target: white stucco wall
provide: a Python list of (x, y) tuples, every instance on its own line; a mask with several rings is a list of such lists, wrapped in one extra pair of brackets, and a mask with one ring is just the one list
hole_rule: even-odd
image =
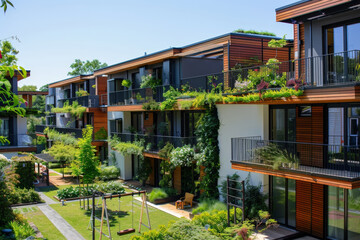
[[(236, 172), (244, 180), (250, 173), (242, 171), (231, 169), (231, 138), (260, 136), (264, 139), (268, 139), (269, 127), (269, 109), (268, 105), (234, 104), (222, 104), (217, 106), (220, 123), (219, 134), (220, 162), (221, 165), (219, 173), (220, 177), (218, 182), (220, 185), (222, 181), (226, 180), (227, 175), (232, 175)], [(257, 184), (261, 183), (264, 187), (264, 191), (268, 192), (268, 176), (251, 172), (251, 184)]]
[[(133, 179), (132, 178), (132, 161), (131, 156), (124, 156), (116, 151), (112, 151), (109, 145), (109, 158), (111, 158), (111, 154), (115, 152), (115, 163), (112, 164), (116, 166), (116, 167), (120, 169), (120, 177), (125, 180)], [(110, 120), (122, 118), (123, 120), (123, 131), (126, 132), (125, 128), (128, 128), (131, 124), (131, 113), (129, 112), (108, 112), (108, 126), (110, 126), (109, 122)], [(110, 136), (110, 127), (108, 129), (108, 136)]]

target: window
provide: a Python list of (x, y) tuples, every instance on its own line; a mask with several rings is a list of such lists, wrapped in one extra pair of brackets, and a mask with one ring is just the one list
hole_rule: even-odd
[(120, 118), (118, 119), (108, 121), (110, 122), (110, 132), (113, 133), (121, 133), (123, 132), (122, 121), (124, 121)]
[(271, 140), (286, 141), (296, 141), (296, 109), (294, 108), (286, 108), (278, 107), (274, 106), (270, 111), (270, 126)]
[(0, 118), (0, 136), (3, 136), (8, 137), (9, 135), (9, 119), (8, 117), (6, 118)]
[(272, 189), (271, 190), (272, 215), (272, 217), (278, 221), (279, 223), (294, 227), (296, 226), (296, 182), (295, 180), (278, 177), (270, 177)]
[(312, 113), (312, 109), (311, 106), (299, 106), (299, 117), (311, 117)]

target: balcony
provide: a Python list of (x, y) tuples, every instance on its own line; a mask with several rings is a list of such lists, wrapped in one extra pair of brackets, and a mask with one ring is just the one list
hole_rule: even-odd
[(348, 181), (360, 180), (360, 150), (359, 146), (350, 146), (308, 143), (283, 141), (261, 140), (260, 137), (250, 137), (248, 138), (231, 138), (231, 161), (233, 165), (237, 164), (254, 167), (254, 169), (267, 169), (267, 173), (276, 172), (286, 172), (292, 174), (301, 173), (299, 174), (336, 179), (340, 179)]
[(161, 85), (163, 86), (158, 86), (154, 88), (146, 88), (132, 89), (120, 91), (110, 92), (109, 95), (109, 105), (114, 106), (125, 105), (129, 105), (133, 104), (134, 105), (141, 104), (147, 101), (152, 99), (156, 101), (157, 102), (161, 102), (164, 100), (163, 93), (170, 89), (170, 85)]
[(111, 136), (116, 136), (123, 142), (132, 142), (137, 141), (144, 140), (144, 142), (145, 150), (149, 152), (157, 152), (163, 148), (166, 144), (168, 142), (172, 144), (175, 148), (177, 147), (181, 147), (185, 145), (189, 145), (194, 146), (196, 145), (196, 138), (194, 137), (183, 137), (173, 136), (151, 135), (139, 134), (125, 133), (111, 133)]
[(36, 125), (35, 128), (35, 132), (38, 133), (44, 133), (44, 129), (48, 127), (48, 128), (53, 129), (60, 133), (67, 134), (72, 134), (77, 138), (81, 138), (82, 136), (82, 129), (72, 128), (62, 128), (54, 126), (40, 125)]
[(227, 80), (230, 88), (240, 88), (248, 80), (258, 77), (267, 80), (272, 81), (276, 79), (284, 81), (287, 81), (291, 79), (301, 79), (305, 88), (318, 87), (325, 87), (341, 85), (350, 85), (360, 81), (360, 51), (357, 50), (304, 58), (285, 62), (279, 62), (267, 65), (244, 68), (227, 72), (224, 75), (225, 83)]
[(181, 82), (181, 86), (185, 86), (190, 88), (192, 90), (209, 92), (210, 91), (216, 86), (219, 84), (223, 84), (224, 82), (224, 77), (226, 77), (226, 73), (213, 73), (215, 74), (210, 74), (206, 75), (198, 76), (187, 78), (182, 78), (180, 82)]
[(82, 106), (92, 108), (99, 107), (99, 96), (97, 95), (90, 95), (88, 96), (84, 96), (71, 98), (63, 99), (59, 99), (57, 103), (57, 107), (63, 107), (63, 104), (67, 101), (68, 101), (70, 105), (74, 102), (76, 101)]
[(38, 150), (40, 151), (44, 148), (37, 143), (37, 138), (35, 134), (8, 134), (3, 132), (2, 131), (0, 135), (5, 137), (9, 142), (9, 143), (0, 144), (0, 153), (3, 152), (18, 152), (22, 151), (27, 152), (34, 152)]

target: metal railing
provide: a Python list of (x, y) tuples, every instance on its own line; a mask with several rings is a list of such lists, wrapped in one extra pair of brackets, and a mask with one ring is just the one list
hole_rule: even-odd
[(291, 79), (298, 79), (303, 82), (305, 87), (318, 87), (340, 85), (353, 83), (360, 80), (360, 50), (351, 50), (353, 51), (348, 51), (305, 58), (259, 66), (252, 67), (235, 70), (223, 73), (225, 81), (228, 81), (228, 86), (232, 88), (238, 88), (246, 84), (246, 81), (249, 80), (249, 76), (253, 78), (260, 77), (270, 81), (279, 81), (283, 80), (287, 81)]
[(295, 171), (310, 174), (335, 177), (355, 179), (360, 177), (360, 150), (359, 146), (350, 146), (323, 144), (295, 142), (268, 140), (261, 140), (260, 137), (250, 137), (246, 138), (231, 138), (231, 161), (234, 163), (242, 163), (259, 165), (277, 170)]
[(111, 136), (116, 136), (123, 142), (131, 142), (143, 140), (144, 142), (145, 150), (148, 151), (158, 151), (163, 148), (166, 144), (168, 142), (172, 144), (175, 148), (177, 147), (181, 147), (185, 145), (189, 145), (194, 146), (196, 145), (196, 138), (194, 137), (183, 137), (173, 136), (151, 135), (142, 134), (122, 133), (111, 133)]
[(67, 134), (67, 133), (72, 134), (77, 138), (81, 138), (82, 136), (82, 129), (74, 128), (63, 128), (54, 126), (40, 125), (36, 125), (35, 128), (35, 132), (38, 133), (44, 133), (44, 129), (48, 127), (48, 128), (56, 130), (57, 132)]
[(57, 102), (57, 107), (63, 107), (64, 103), (67, 101), (68, 101), (70, 105), (74, 102), (76, 101), (80, 104), (79, 105), (86, 107), (99, 107), (99, 96), (97, 95), (91, 95), (87, 96), (84, 96), (71, 98), (65, 99), (59, 99)]
[(170, 89), (170, 85), (163, 85), (152, 88), (146, 88), (130, 89), (121, 91), (109, 92), (109, 105), (127, 105), (134, 104), (134, 105), (143, 103), (150, 100), (154, 100), (157, 102), (161, 102), (164, 100), (163, 93)]
[(220, 84), (224, 84), (224, 77), (226, 77), (226, 73), (213, 73), (215, 74), (210, 74), (186, 78), (182, 78), (180, 82), (182, 87), (183, 86), (187, 87), (191, 90), (203, 91), (208, 92), (212, 90), (212, 89)]

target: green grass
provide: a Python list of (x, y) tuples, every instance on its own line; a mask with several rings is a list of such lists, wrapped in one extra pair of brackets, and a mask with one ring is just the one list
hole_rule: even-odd
[(59, 173), (63, 173), (62, 172), (64, 169), (64, 173), (68, 175), (71, 175), (72, 171), (72, 169), (70, 168), (63, 168), (65, 169), (61, 168), (51, 168), (51, 170), (53, 170)]
[[(110, 215), (110, 224), (112, 237), (118, 239), (130, 239), (131, 236), (138, 234), (138, 232), (121, 236), (117, 236), (117, 232), (119, 229), (119, 219), (121, 224), (120, 229), (122, 230), (127, 229), (132, 227), (132, 211), (131, 196), (121, 198), (120, 204), (121, 208), (120, 214), (118, 211), (119, 204), (118, 199), (107, 200), (108, 211)], [(59, 204), (55, 204), (49, 205), (55, 210), (86, 239), (91, 239), (92, 233), (87, 227), (89, 223), (91, 213), (92, 212), (80, 209), (79, 202), (69, 202), (66, 206), (62, 206)], [(148, 206), (152, 229), (156, 228), (160, 225), (167, 225), (169, 221), (179, 219), (164, 212)], [(137, 231), (139, 226), (139, 219), (141, 207), (141, 203), (134, 199), (134, 227)], [(144, 211), (143, 221), (147, 226), (147, 219)], [(96, 211), (96, 216), (100, 217), (101, 213), (101, 209)], [(146, 227), (142, 226), (142, 232), (147, 231)], [(96, 226), (99, 228), (100, 222), (96, 220)], [(97, 200), (96, 203), (101, 205), (101, 200)], [(104, 224), (105, 235), (107, 233), (107, 229)], [(96, 238), (99, 238), (99, 233), (96, 233)]]
[(61, 175), (60, 175), (54, 172), (50, 172), (50, 176), (63, 176)]
[(20, 213), (29, 221), (35, 224), (41, 233), (43, 234), (44, 238), (51, 240), (64, 240), (66, 239), (60, 232), (50, 221), (39, 209), (38, 207), (27, 207), (23, 208), (19, 208), (15, 210)]

